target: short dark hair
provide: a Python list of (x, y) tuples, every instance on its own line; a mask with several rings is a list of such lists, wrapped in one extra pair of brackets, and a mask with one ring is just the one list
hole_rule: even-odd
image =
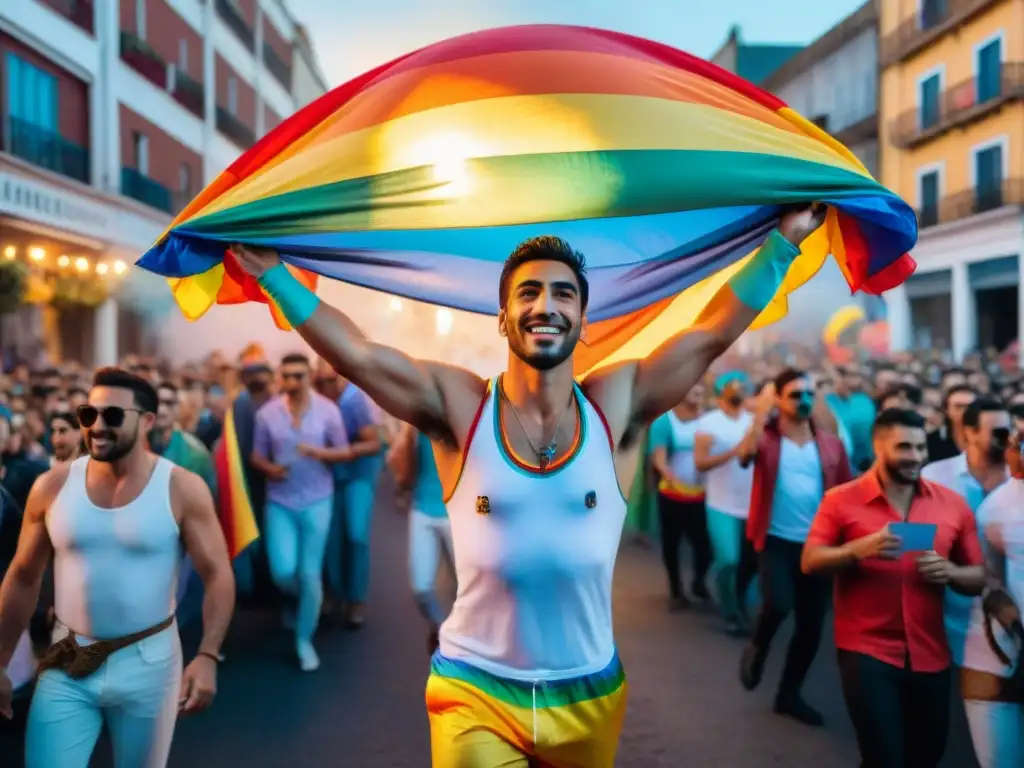
[(125, 389), (132, 391), (136, 407), (141, 411), (149, 413), (155, 413), (158, 407), (158, 399), (156, 391), (152, 384), (145, 379), (122, 368), (116, 367), (105, 367), (97, 370), (94, 375), (92, 385), (94, 387), (107, 387)]
[(1017, 419), (1024, 419), (1024, 404), (1017, 404), (1009, 406), (1009, 411), (1012, 416)]
[(310, 361), (307, 355), (303, 353), (294, 352), (296, 353), (290, 353), (283, 356), (281, 361), (281, 365), (300, 364), (310, 367)]
[(51, 413), (49, 417), (49, 422), (52, 422), (56, 420), (67, 422), (73, 429), (79, 429), (80, 425), (76, 413), (62, 411), (57, 412)]
[(878, 414), (872, 428), (872, 436), (882, 430), (894, 427), (925, 429), (925, 420), (920, 414), (913, 410), (901, 408), (888, 408)]
[(1008, 412), (1007, 406), (1000, 400), (990, 397), (979, 397), (965, 409), (962, 422), (964, 427), (969, 427), (975, 429), (979, 428), (982, 413), (989, 412)]
[(572, 270), (579, 284), (581, 307), (585, 312), (589, 299), (589, 286), (586, 274), (586, 263), (584, 255), (571, 247), (567, 241), (557, 236), (544, 235), (531, 238), (520, 243), (506, 259), (501, 274), (499, 285), (499, 307), (504, 309), (507, 305), (511, 287), (509, 283), (515, 270), (523, 264), (533, 261), (553, 261), (564, 264)]
[(792, 382), (804, 378), (809, 378), (806, 372), (793, 368), (787, 368), (782, 371), (775, 377), (774, 382), (776, 394), (780, 395), (785, 387)]
[(977, 396), (977, 391), (969, 385), (965, 384), (959, 384), (950, 388), (944, 393), (942, 407), (944, 412), (947, 408), (951, 397), (956, 394), (963, 393), (968, 393), (974, 396)]

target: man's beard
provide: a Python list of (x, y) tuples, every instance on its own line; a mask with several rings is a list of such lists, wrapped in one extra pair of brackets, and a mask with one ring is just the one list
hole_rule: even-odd
[[(118, 439), (116, 435), (110, 432), (99, 432), (87, 435), (86, 445), (92, 459), (102, 462), (113, 462), (122, 459), (134, 448), (138, 438), (138, 433), (123, 439)], [(111, 442), (101, 451), (94, 449), (93, 442), (97, 437), (106, 439)]]
[(514, 332), (509, 334), (509, 346), (515, 356), (531, 367), (539, 371), (548, 371), (558, 366), (571, 357), (579, 337), (577, 332), (572, 327), (568, 328), (563, 336), (559, 337), (559, 343), (531, 352), (527, 350), (526, 338), (527, 330), (517, 327)]
[(907, 465), (902, 462), (887, 462), (885, 465), (886, 472), (893, 482), (902, 485), (912, 485), (918, 482), (920, 475), (920, 465)]

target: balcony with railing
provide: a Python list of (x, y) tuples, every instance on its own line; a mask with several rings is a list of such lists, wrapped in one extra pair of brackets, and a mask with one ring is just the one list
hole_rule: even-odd
[(249, 50), (255, 52), (255, 32), (245, 19), (237, 5), (231, 0), (215, 0), (215, 9), (218, 16), (232, 31)]
[(204, 86), (181, 70), (175, 67), (170, 70), (168, 87), (172, 97), (188, 110), (201, 119), (205, 116), (205, 107)]
[(122, 194), (149, 206), (167, 213), (171, 213), (173, 208), (172, 194), (168, 188), (148, 177), (136, 169), (128, 167), (122, 167), (121, 180), (121, 190)]
[(161, 89), (167, 89), (167, 65), (160, 55), (151, 47), (149, 43), (135, 34), (127, 31), (122, 31), (120, 37), (120, 55), (122, 60), (145, 78)]
[(922, 230), (940, 224), (945, 224), (966, 219), (972, 216), (1001, 208), (1005, 206), (1024, 206), (1024, 179), (1009, 179), (999, 183), (979, 186), (958, 192), (943, 198), (936, 204), (918, 210), (918, 223)]
[(906, 110), (895, 118), (890, 125), (891, 142), (898, 148), (908, 149), (934, 138), (956, 127), (962, 127), (987, 115), (1006, 103), (1024, 98), (1024, 62), (1005, 62), (990, 76), (978, 76), (961, 82), (943, 91), (935, 104)]
[(64, 17), (83, 30), (91, 35), (94, 34), (94, 0), (42, 0), (43, 4)]
[(944, 34), (955, 29), (1000, 0), (924, 0), (919, 4), (910, 3), (908, 7), (917, 5), (918, 9), (913, 16), (900, 23), (894, 30), (879, 40), (879, 53), (880, 63), (883, 67), (907, 59)]
[(88, 149), (69, 141), (58, 134), (14, 117), (7, 117), (2, 126), (0, 148), (25, 161), (83, 183), (90, 183), (90, 155)]
[(237, 117), (218, 105), (216, 109), (216, 129), (243, 149), (247, 149), (255, 143), (255, 135), (253, 130)]
[(291, 89), (291, 67), (274, 49), (269, 43), (264, 42), (263, 49), (263, 60), (266, 67), (282, 86), (289, 90)]

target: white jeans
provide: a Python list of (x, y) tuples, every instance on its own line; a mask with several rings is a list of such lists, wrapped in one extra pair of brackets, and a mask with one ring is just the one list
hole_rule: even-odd
[[(116, 768), (164, 768), (167, 763), (177, 716), (182, 674), (182, 654), (177, 625), (173, 624), (163, 631), (113, 653), (95, 673), (83, 679), (75, 680), (59, 670), (48, 670), (39, 677), (32, 701), (26, 733), (26, 768), (87, 768), (104, 722), (108, 724)], [(65, 637), (68, 631), (60, 626), (55, 633), (55, 641)], [(89, 639), (79, 637), (79, 643), (87, 643)]]
[(981, 768), (1021, 768), (1024, 764), (1024, 706), (1009, 703), (966, 700), (965, 705), (968, 722), (975, 753)]
[(418, 605), (425, 618), (436, 626), (444, 619), (434, 589), (442, 550), (449, 563), (453, 563), (450, 523), (448, 517), (433, 517), (413, 509), (409, 513), (409, 567), (411, 588)]

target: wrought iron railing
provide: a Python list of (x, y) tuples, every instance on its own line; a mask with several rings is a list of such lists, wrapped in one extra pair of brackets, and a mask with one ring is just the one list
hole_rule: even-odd
[(998, 183), (981, 185), (954, 193), (943, 198), (936, 203), (918, 210), (918, 221), (920, 229), (961, 220), (1006, 206), (1024, 206), (1024, 179), (1013, 178)]
[(1024, 98), (1024, 62), (1003, 62), (998, 70), (962, 81), (944, 90), (935, 103), (905, 110), (890, 123), (890, 141), (899, 148), (910, 148), (948, 130), (979, 118), (1007, 101)]
[(250, 51), (255, 51), (255, 33), (237, 7), (231, 0), (216, 0), (215, 7), (217, 14), (221, 19)]
[(263, 47), (263, 60), (265, 65), (270, 72), (279, 82), (283, 86), (290, 91), (291, 87), (291, 67), (276, 51), (269, 42), (264, 42)]
[(254, 131), (237, 117), (218, 105), (216, 109), (216, 126), (218, 130), (242, 148), (247, 149), (253, 145), (255, 141)]
[(13, 117), (8, 117), (4, 122), (2, 148), (11, 154), (33, 164), (84, 183), (90, 183), (90, 155), (88, 149), (66, 139), (55, 132), (44, 129), (29, 122)]
[(143, 174), (135, 168), (123, 167), (121, 174), (121, 190), (122, 194), (164, 212), (171, 213), (173, 204), (171, 191), (166, 187)]
[(93, 0), (42, 0), (43, 3), (88, 33), (94, 35), (94, 5)]
[(938, 2), (908, 3), (903, 7), (918, 8), (912, 16), (901, 23), (892, 31), (881, 38), (879, 42), (880, 63), (884, 67), (905, 59), (922, 49), (931, 42), (945, 33), (957, 28), (972, 17), (1000, 0), (939, 0)]
[(120, 55), (123, 60), (145, 78), (161, 89), (167, 89), (167, 64), (148, 42), (132, 32), (122, 31), (120, 37)]

